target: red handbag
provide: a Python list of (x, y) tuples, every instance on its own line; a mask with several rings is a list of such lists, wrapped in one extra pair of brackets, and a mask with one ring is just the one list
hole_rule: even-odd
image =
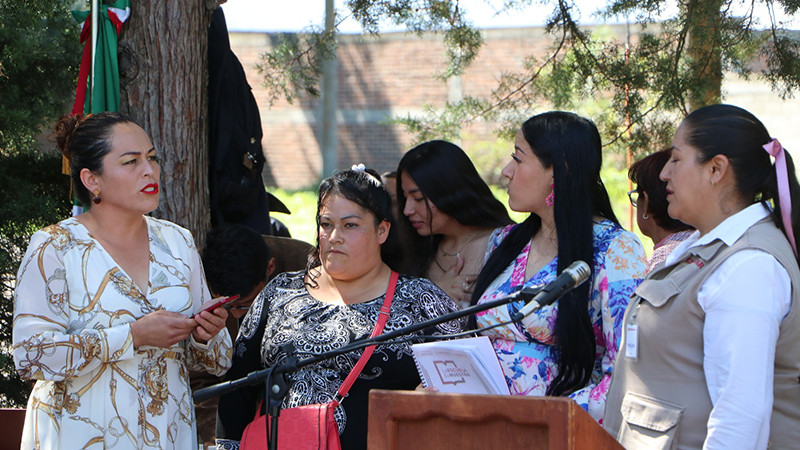
[[(324, 404), (315, 404), (291, 408), (282, 410), (279, 419), (279, 425), (278, 450), (298, 449), (316, 449), (339, 450), (340, 446), (338, 427), (334, 417), (335, 406), (330, 403)], [(266, 430), (269, 416), (262, 415), (260, 406), (255, 418), (245, 429), (240, 442), (240, 449), (267, 449)]]
[[(279, 422), (278, 450), (304, 450), (308, 449), (341, 450), (338, 427), (334, 417), (334, 410), (345, 396), (373, 353), (375, 346), (373, 345), (365, 348), (359, 360), (343, 382), (331, 403), (308, 405), (280, 410)], [(269, 416), (261, 413), (261, 405), (259, 405), (254, 420), (245, 428), (240, 443), (240, 448), (244, 450), (259, 450), (268, 448), (266, 429), (270, 421)], [(374, 329), (370, 337), (380, 336), (389, 317), (391, 304), (399, 273), (392, 271), (384, 302)]]

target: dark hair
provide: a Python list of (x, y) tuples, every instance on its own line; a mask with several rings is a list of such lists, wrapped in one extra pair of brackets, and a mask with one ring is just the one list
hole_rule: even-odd
[(402, 253), (392, 212), (392, 202), (389, 194), (380, 180), (380, 175), (372, 169), (364, 170), (347, 170), (339, 172), (321, 182), (318, 195), (317, 212), (315, 219), (317, 227), (316, 245), (309, 258), (307, 269), (312, 283), (315, 278), (311, 269), (321, 265), (319, 254), (319, 212), (326, 201), (333, 195), (339, 195), (353, 202), (369, 211), (374, 217), (375, 226), (386, 220), (390, 223), (389, 233), (386, 240), (381, 246), (381, 259), (393, 270), (397, 270), (402, 258)]
[(666, 188), (666, 182), (660, 179), (660, 172), (671, 156), (671, 149), (665, 149), (649, 155), (632, 164), (628, 172), (628, 177), (636, 186), (637, 192), (647, 194), (647, 212), (657, 225), (666, 230), (674, 232), (691, 229), (691, 226), (669, 216), (667, 211), (668, 207)]
[[(411, 264), (410, 270), (416, 275), (424, 276), (439, 244), (442, 235), (422, 237), (413, 229), (409, 220), (403, 213), (406, 200), (402, 187), (402, 174), (407, 173), (414, 181), (425, 198), (434, 204), (438, 210), (452, 217), (462, 225), (489, 228), (495, 228), (513, 224), (505, 206), (495, 198), (488, 186), (483, 180), (468, 156), (461, 148), (454, 144), (443, 140), (433, 140), (421, 144), (405, 153), (399, 163), (397, 171), (397, 199), (398, 216), (402, 226), (404, 240), (412, 243)], [(430, 214), (430, 208), (426, 202), (426, 206)]]
[[(763, 124), (752, 114), (742, 108), (732, 105), (718, 104), (704, 107), (690, 113), (683, 122), (687, 128), (687, 142), (699, 152), (698, 163), (705, 163), (720, 153), (728, 158), (734, 174), (736, 189), (741, 196), (750, 202), (760, 201), (772, 209), (772, 216), (777, 226), (786, 233), (782, 221), (775, 168), (763, 146), (771, 142), (772, 138)], [(784, 150), (787, 165), (792, 211), (791, 221), (794, 235), (800, 237), (800, 188), (795, 172), (793, 161), (788, 151)], [(767, 205), (771, 199), (773, 205)]]
[(238, 224), (226, 224), (209, 231), (202, 253), (202, 260), (205, 274), (208, 285), (213, 294), (219, 296), (239, 295), (244, 297), (251, 292), (256, 285), (267, 280), (267, 267), (271, 257), (269, 249), (261, 235), (254, 230), (246, 226)]
[(69, 161), (73, 188), (79, 201), (85, 206), (90, 206), (90, 193), (80, 180), (80, 172), (85, 168), (96, 174), (102, 174), (103, 169), (102, 160), (111, 150), (110, 139), (114, 126), (121, 123), (136, 123), (133, 119), (119, 112), (103, 112), (96, 114), (91, 114), (84, 117), (77, 115), (65, 115), (60, 118), (55, 127), (53, 134), (55, 138), (57, 147)]
[[(558, 274), (574, 261), (581, 260), (589, 263), (594, 278), (594, 251), (593, 216), (603, 217), (619, 224), (613, 212), (608, 194), (600, 177), (602, 155), (600, 135), (594, 123), (573, 113), (553, 111), (533, 116), (523, 123), (521, 132), (544, 167), (553, 167), (554, 216), (558, 242)], [(558, 374), (546, 391), (548, 395), (566, 395), (587, 385), (593, 370), (596, 351), (594, 333), (588, 310), (591, 283), (585, 283), (561, 297), (558, 306), (555, 332), (558, 348)], [(515, 227), (492, 254), (478, 277), (472, 299), (474, 305), (492, 281), (503, 272), (541, 227), (541, 218), (532, 213), (524, 222)]]

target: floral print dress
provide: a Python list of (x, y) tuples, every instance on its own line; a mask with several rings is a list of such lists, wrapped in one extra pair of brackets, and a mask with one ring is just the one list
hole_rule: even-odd
[[(594, 223), (594, 239), (593, 284), (590, 290), (589, 315), (593, 325), (596, 344), (595, 367), (588, 385), (569, 395), (598, 421), (602, 420), (607, 392), (622, 333), (622, 321), (629, 297), (644, 277), (646, 265), (645, 253), (637, 237), (609, 220)], [(557, 375), (557, 350), (555, 336), (555, 328), (558, 306), (558, 300), (551, 305), (543, 307), (525, 318), (522, 322), (503, 326), (485, 332), (491, 339), (512, 394), (519, 395), (544, 396), (548, 387)], [(529, 279), (525, 280), (527, 257), (530, 247), (529, 242), (514, 261), (486, 290), (479, 303), (489, 301), (509, 295), (523, 286), (541, 285), (553, 281), (557, 275), (557, 256)], [(478, 326), (485, 327), (507, 321), (522, 308), (524, 302), (516, 302), (476, 314)], [(515, 226), (511, 225), (490, 237), (491, 250), (495, 249)]]
[(29, 399), (21, 448), (197, 449), (193, 402), (189, 385), (188, 369), (204, 369), (219, 376), (230, 366), (232, 353), (230, 336), (225, 328), (204, 346), (190, 338), (168, 348), (142, 346), (135, 350), (129, 324), (148, 313), (162, 308), (189, 316), (199, 311), (201, 304), (210, 299), (198, 253), (190, 232), (171, 223), (147, 217), (150, 253), (148, 289), (144, 293), (74, 217), (34, 233), (19, 270), (14, 307), (13, 348), (16, 369), (23, 378), (37, 380)]

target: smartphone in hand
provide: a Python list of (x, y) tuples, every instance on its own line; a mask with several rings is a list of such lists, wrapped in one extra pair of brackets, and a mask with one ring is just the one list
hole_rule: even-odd
[(193, 318), (201, 312), (206, 311), (213, 312), (216, 308), (222, 307), (228, 310), (232, 306), (234, 302), (241, 297), (238, 295), (234, 295), (223, 299), (219, 301), (215, 302), (209, 306), (203, 309), (191, 317)]

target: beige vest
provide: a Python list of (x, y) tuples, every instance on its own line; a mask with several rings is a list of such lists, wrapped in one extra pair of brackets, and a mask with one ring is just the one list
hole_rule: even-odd
[[(697, 293), (709, 275), (734, 253), (746, 249), (762, 250), (772, 254), (787, 271), (792, 282), (792, 303), (790, 312), (781, 323), (774, 364), (774, 397), (770, 433), (770, 448), (800, 448), (800, 307), (800, 270), (786, 238), (769, 217), (753, 226), (730, 248), (719, 239), (705, 246), (690, 249), (672, 266), (659, 265), (635, 291), (625, 315), (625, 329), (607, 398), (604, 427), (628, 449), (643, 448), (701, 448), (707, 434), (707, 423), (712, 407), (703, 370), (703, 326), (705, 314), (697, 301)], [(632, 323), (638, 325), (638, 351), (636, 360), (625, 356), (629, 327)]]

